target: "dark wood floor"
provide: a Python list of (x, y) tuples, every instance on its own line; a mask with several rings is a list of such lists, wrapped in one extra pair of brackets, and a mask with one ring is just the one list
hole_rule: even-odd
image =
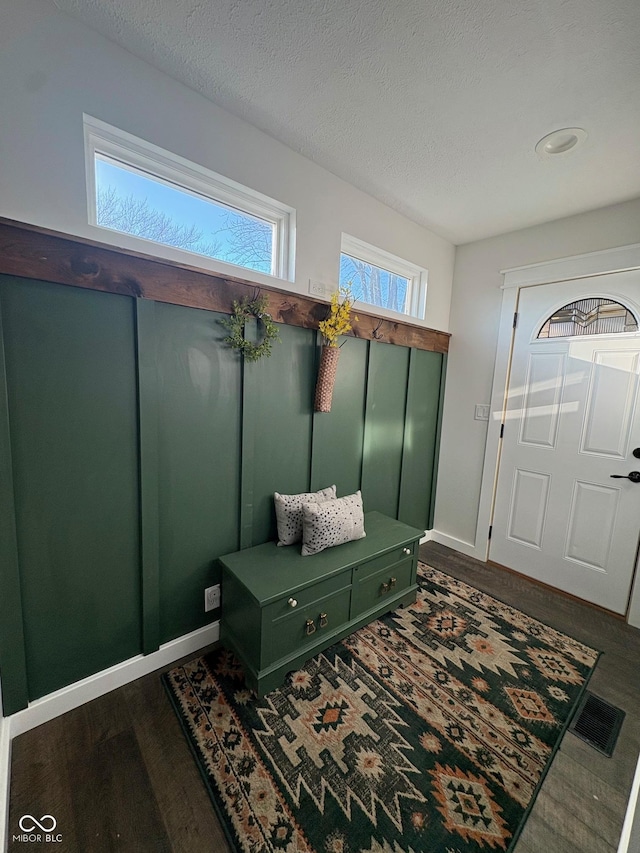
[[(9, 835), (11, 852), (26, 848), (22, 843), (10, 841), (23, 814), (56, 816), (62, 840), (58, 845), (29, 843), (29, 850), (55, 849), (68, 853), (101, 853), (105, 851), (152, 853), (224, 853), (229, 849), (196, 766), (156, 672), (16, 738), (13, 744)], [(500, 598), (544, 622), (603, 651), (590, 685), (593, 691), (627, 712), (613, 758), (605, 758), (570, 733), (565, 736), (514, 853), (615, 853), (640, 745), (640, 633), (612, 616), (555, 594), (512, 574), (493, 568), (431, 542), (421, 548), (421, 557), (430, 564)]]

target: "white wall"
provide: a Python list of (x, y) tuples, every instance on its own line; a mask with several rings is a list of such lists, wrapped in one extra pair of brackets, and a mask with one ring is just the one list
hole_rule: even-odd
[(640, 199), (457, 247), (450, 324), (452, 335), (449, 357), (435, 518), (435, 529), (446, 543), (483, 559), (485, 542), (475, 542), (487, 423), (474, 420), (474, 404), (490, 402), (502, 296), (500, 271), (508, 268), (640, 242)]
[(84, 112), (294, 207), (297, 212), (297, 254), (295, 291), (308, 293), (309, 278), (332, 285), (337, 282), (341, 231), (345, 232), (430, 270), (425, 325), (447, 331), (454, 252), (452, 244), (414, 223), (188, 89), (59, 10), (48, 0), (0, 0), (0, 153), (0, 215), (93, 239), (104, 239), (104, 232), (87, 224), (82, 117)]

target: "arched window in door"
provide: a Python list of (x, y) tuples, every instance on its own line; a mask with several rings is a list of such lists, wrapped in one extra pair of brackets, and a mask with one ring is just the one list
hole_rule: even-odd
[(588, 298), (570, 303), (561, 308), (545, 321), (538, 334), (537, 338), (548, 338), (638, 332), (638, 320), (630, 310), (623, 305), (613, 300), (604, 298)]

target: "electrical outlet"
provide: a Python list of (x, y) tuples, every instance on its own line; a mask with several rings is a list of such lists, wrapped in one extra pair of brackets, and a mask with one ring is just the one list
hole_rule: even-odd
[(322, 282), (315, 280), (310, 279), (309, 284), (309, 294), (315, 296), (322, 298), (327, 298), (328, 287)]
[(221, 601), (221, 596), (220, 583), (205, 589), (205, 612), (208, 612), (220, 607)]

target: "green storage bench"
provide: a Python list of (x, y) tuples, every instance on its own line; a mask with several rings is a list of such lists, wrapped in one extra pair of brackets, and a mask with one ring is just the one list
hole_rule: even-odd
[(234, 652), (244, 666), (247, 684), (260, 697), (282, 684), (287, 673), (300, 667), (311, 657), (386, 612), (415, 601), (417, 588), (416, 578), (419, 541), (424, 532), (376, 512), (365, 514), (366, 538), (340, 545), (310, 556), (300, 556), (300, 543), (280, 548), (270, 542), (221, 557), (222, 583), (221, 642)]

